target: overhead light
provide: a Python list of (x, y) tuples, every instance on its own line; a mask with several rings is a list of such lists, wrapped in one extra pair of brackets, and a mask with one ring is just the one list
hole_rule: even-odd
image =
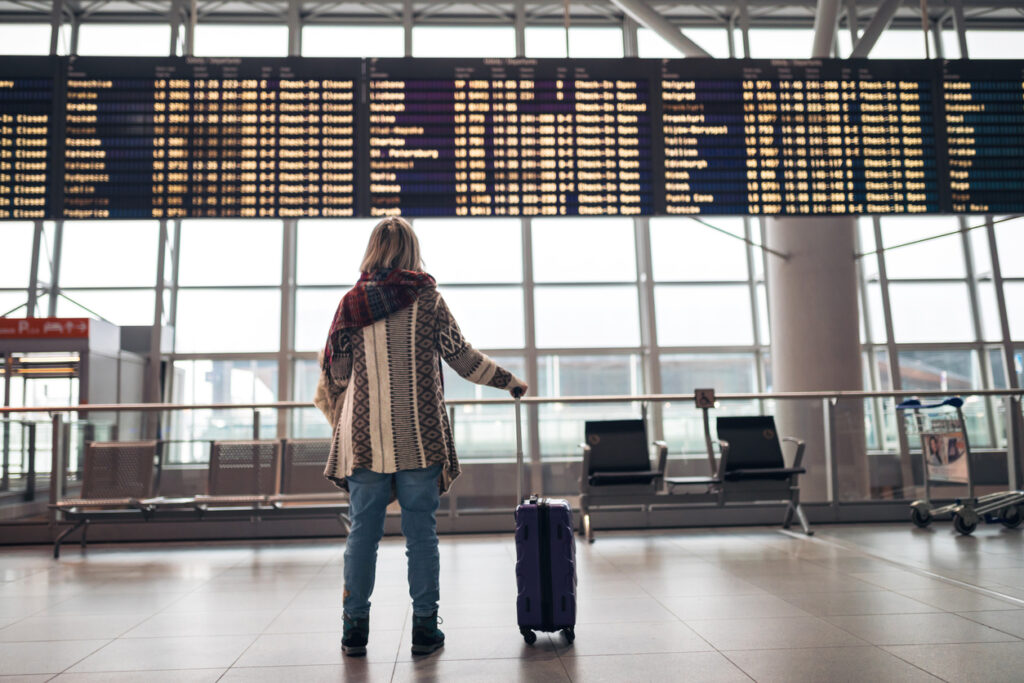
[(48, 356), (34, 355), (32, 356), (23, 356), (16, 359), (19, 364), (44, 364), (63, 363), (67, 364), (79, 362), (80, 358), (77, 356)]

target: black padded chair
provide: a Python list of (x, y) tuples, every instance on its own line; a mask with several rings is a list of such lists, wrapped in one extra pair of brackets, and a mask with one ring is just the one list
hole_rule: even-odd
[(580, 502), (582, 521), (582, 532), (591, 543), (593, 536), (590, 520), (591, 506), (641, 506), (646, 511), (662, 487), (668, 452), (665, 442), (654, 442), (658, 449), (655, 462), (652, 466), (644, 422), (641, 418), (628, 420), (588, 421), (585, 425), (585, 442), (581, 445), (583, 457), (580, 484)]

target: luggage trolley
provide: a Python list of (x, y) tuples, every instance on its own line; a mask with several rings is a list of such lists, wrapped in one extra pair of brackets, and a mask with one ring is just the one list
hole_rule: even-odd
[[(955, 528), (961, 534), (971, 534), (982, 519), (988, 523), (1000, 522), (1008, 528), (1016, 528), (1024, 521), (1021, 504), (1024, 500), (1024, 491), (1001, 491), (975, 498), (968, 437), (962, 410), (963, 400), (954, 396), (939, 403), (923, 404), (918, 399), (909, 399), (899, 404), (896, 410), (909, 411), (912, 417), (905, 424), (909, 443), (915, 438), (920, 438), (924, 479), (925, 497), (911, 503), (911, 520), (919, 528), (926, 528), (934, 518), (950, 514)], [(930, 487), (931, 481), (967, 485), (967, 495), (948, 504), (935, 505), (931, 499)]]

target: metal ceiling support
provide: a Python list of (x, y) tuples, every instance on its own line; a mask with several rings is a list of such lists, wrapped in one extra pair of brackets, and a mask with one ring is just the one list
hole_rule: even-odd
[(886, 0), (878, 7), (874, 16), (861, 37), (851, 52), (851, 58), (866, 58), (876, 43), (881, 34), (889, 27), (896, 13), (902, 5), (902, 0)]
[(414, 21), (413, 12), (412, 0), (404, 0), (402, 6), (402, 23), (404, 30), (404, 57), (412, 57), (413, 53), (413, 25)]
[(966, 37), (966, 24), (962, 0), (951, 0), (953, 10), (954, 22), (954, 26), (957, 36), (960, 49), (960, 58), (965, 59), (969, 58), (969, 52)]
[(522, 58), (526, 56), (525, 34), (526, 20), (526, 15), (525, 0), (516, 0), (514, 7), (515, 53), (517, 57)]
[(63, 20), (64, 4), (64, 0), (54, 0), (50, 17), (51, 31), (50, 48), (49, 53), (52, 57), (58, 54), (58, 47), (60, 31)]
[(301, 56), (302, 50), (302, 21), (301, 10), (302, 12), (301, 0), (288, 0), (287, 16), (288, 22), (288, 56), (295, 57)]
[(846, 0), (847, 22), (851, 37), (851, 45), (856, 45), (859, 38), (859, 20), (856, 0)]
[(637, 22), (627, 15), (623, 20), (622, 26), (623, 42), (623, 57), (638, 57), (638, 27)]
[(185, 41), (183, 52), (184, 56), (194, 56), (195, 52), (195, 30), (197, 22), (198, 9), (197, 4), (197, 0), (191, 0), (187, 18)]
[(686, 36), (674, 25), (667, 19), (648, 5), (642, 0), (611, 0), (612, 3), (641, 25), (653, 31), (685, 56), (690, 57), (712, 57), (709, 53)]
[(171, 30), (169, 52), (169, 56), (177, 56), (181, 25), (182, 23), (182, 13), (181, 0), (172, 0), (168, 16), (168, 20)]
[(742, 58), (750, 58), (751, 54), (750, 45), (750, 16), (748, 4), (748, 0), (738, 0), (739, 12), (739, 17), (743, 51)]
[(814, 33), (811, 58), (827, 58), (831, 56), (837, 28), (840, 5), (840, 0), (818, 0), (815, 16)]

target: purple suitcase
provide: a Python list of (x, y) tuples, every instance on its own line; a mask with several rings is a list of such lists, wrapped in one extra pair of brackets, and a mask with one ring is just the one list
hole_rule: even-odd
[[(536, 641), (536, 631), (562, 631), (567, 641), (571, 644), (575, 639), (576, 601), (575, 541), (571, 509), (566, 500), (546, 499), (535, 495), (517, 506), (515, 514), (516, 526), (515, 534), (517, 557), (516, 565), (518, 622), (521, 634), (529, 645)], [(517, 432), (517, 481), (518, 501), (522, 501), (522, 451), (520, 405), (517, 399), (516, 404)]]

